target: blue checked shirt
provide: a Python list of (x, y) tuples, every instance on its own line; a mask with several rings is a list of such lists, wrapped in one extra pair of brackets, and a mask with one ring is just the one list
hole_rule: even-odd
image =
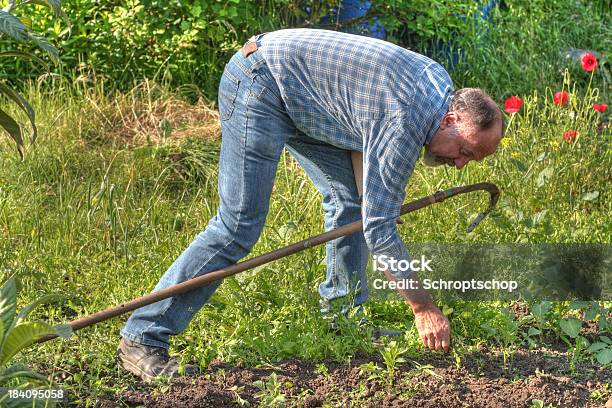
[(399, 259), (409, 259), (409, 255), (398, 233), (395, 221), (405, 197), (405, 188), (423, 146), (430, 142), (450, 104), (453, 82), (441, 65), (426, 57), (382, 40), (325, 30), (303, 29), (288, 29), (265, 34), (259, 41), (259, 49), (279, 87), (288, 114), (299, 130), (311, 137), (343, 149), (361, 151), (363, 155), (363, 198), (362, 205), (365, 238), (371, 253), (378, 255), (385, 255)]

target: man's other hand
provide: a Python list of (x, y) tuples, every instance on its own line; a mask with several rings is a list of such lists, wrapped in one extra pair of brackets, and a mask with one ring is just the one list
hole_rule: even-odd
[(414, 311), (415, 318), (415, 322), (419, 335), (425, 346), (432, 350), (443, 350), (448, 351), (450, 344), (450, 324), (448, 318), (434, 305), (432, 304), (426, 307), (418, 309)]

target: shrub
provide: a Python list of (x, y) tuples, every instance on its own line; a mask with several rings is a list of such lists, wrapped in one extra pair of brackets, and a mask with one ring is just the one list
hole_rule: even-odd
[[(13, 14), (16, 9), (27, 2), (17, 4), (15, 0), (9, 0), (9, 4), (0, 11), (0, 38), (9, 37), (12, 42), (29, 43), (33, 44), (42, 50), (56, 62), (58, 58), (58, 50), (44, 37), (31, 30), (22, 19)], [(12, 88), (7, 81), (1, 81), (0, 86), (0, 95), (15, 103), (27, 116), (32, 127), (31, 142), (35, 141), (37, 133), (34, 111), (24, 97)], [(19, 153), (22, 158), (24, 154), (24, 146), (22, 132), (22, 128), (12, 115), (0, 109), (0, 125), (15, 142)], [(0, 53), (0, 59), (13, 58), (24, 60), (35, 60), (45, 66), (44, 62), (30, 53), (11, 49)], [(52, 9), (55, 17), (62, 15), (59, 1), (51, 0), (36, 2)]]
[(442, 0), (434, 7), (428, 1), (399, 0), (391, 1), (373, 0), (371, 9), (360, 19), (339, 24), (333, 17), (320, 24), (322, 16), (335, 16), (341, 0), (321, 0), (310, 2), (299, 0), (265, 0), (257, 2), (242, 0), (229, 0), (210, 2), (187, 0), (171, 3), (154, 0), (129, 0), (119, 5), (109, 0), (83, 0), (64, 4), (74, 26), (69, 36), (50, 16), (38, 12), (34, 22), (37, 28), (52, 36), (63, 38), (62, 60), (75, 77), (86, 79), (95, 75), (109, 78), (119, 83), (122, 89), (132, 88), (135, 82), (145, 78), (158, 80), (173, 84), (196, 83), (211, 100), (216, 94), (218, 81), (224, 66), (234, 52), (253, 34), (291, 27), (316, 27), (330, 29), (343, 29), (377, 17), (390, 34), (390, 40), (422, 49), (419, 45), (435, 40), (448, 41), (453, 37), (462, 38), (463, 44), (469, 44), (473, 29), (473, 18), (467, 18), (476, 11), (477, 3), (472, 0), (451, 1)]

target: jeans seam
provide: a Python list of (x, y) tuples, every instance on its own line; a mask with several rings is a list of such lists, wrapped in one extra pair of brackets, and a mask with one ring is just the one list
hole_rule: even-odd
[[(262, 58), (264, 57), (258, 56), (260, 57), (252, 61), (251, 65), (248, 67), (244, 64), (238, 59), (234, 61), (238, 67), (245, 75), (250, 77), (254, 72), (252, 71), (254, 71), (261, 66), (266, 64), (265, 59)], [(249, 57), (244, 58), (246, 61)]]
[[(330, 177), (317, 162), (314, 157), (301, 141), (297, 140), (296, 139), (295, 143), (300, 144), (304, 149), (305, 154), (311, 161), (321, 172), (324, 176), (330, 189), (333, 202), (334, 202), (334, 214), (332, 218), (332, 229), (335, 229), (337, 226), (337, 218), (339, 213), (338, 208), (338, 203), (336, 191), (334, 187)], [(337, 246), (334, 239), (331, 241), (332, 251), (332, 274), (333, 278), (332, 281), (334, 292), (335, 294), (337, 291), (337, 278), (338, 280), (336, 263), (337, 253)]]

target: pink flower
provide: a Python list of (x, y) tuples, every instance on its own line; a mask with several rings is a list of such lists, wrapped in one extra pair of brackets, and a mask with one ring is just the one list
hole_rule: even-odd
[(559, 91), (554, 94), (553, 101), (555, 105), (559, 106), (563, 106), (567, 105), (569, 97), (568, 93), (565, 91)]
[(597, 104), (593, 103), (592, 105), (595, 110), (601, 113), (605, 112), (608, 106), (608, 104)]
[(523, 104), (522, 100), (517, 96), (512, 96), (506, 100), (505, 103), (505, 111), (508, 113), (514, 113), (518, 112), (521, 108)]

